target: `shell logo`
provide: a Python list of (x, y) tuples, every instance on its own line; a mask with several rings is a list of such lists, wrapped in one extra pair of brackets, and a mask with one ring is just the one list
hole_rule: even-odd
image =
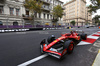
[(58, 42), (56, 40), (53, 42)]

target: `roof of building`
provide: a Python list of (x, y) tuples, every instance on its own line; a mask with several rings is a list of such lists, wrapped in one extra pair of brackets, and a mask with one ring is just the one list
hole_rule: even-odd
[(65, 6), (77, 0), (70, 0), (66, 2), (67, 3), (63, 5)]
[[(65, 6), (77, 0), (70, 0), (66, 2), (67, 3), (63, 5)], [(86, 3), (86, 1), (82, 0), (82, 1)]]

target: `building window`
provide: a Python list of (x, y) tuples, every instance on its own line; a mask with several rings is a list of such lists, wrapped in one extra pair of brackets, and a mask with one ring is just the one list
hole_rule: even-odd
[(15, 26), (18, 26), (18, 22), (13, 22), (14, 27)]
[(49, 2), (48, 0), (46, 1)]
[(29, 10), (26, 10), (26, 15), (30, 16), (29, 15)]
[(52, 16), (51, 14), (51, 18), (52, 20)]
[(39, 18), (41, 18), (41, 13), (39, 13)]
[(21, 10), (17, 9), (16, 10), (16, 16), (19, 16), (19, 11)]
[(10, 8), (10, 15), (14, 15), (14, 8)]
[(0, 6), (0, 14), (3, 14), (3, 6)]
[(2, 21), (0, 21), (0, 26), (3, 25)]
[(35, 18), (37, 18), (37, 11), (35, 14)]
[(44, 15), (44, 20), (45, 18), (45, 13)]
[(47, 14), (47, 19), (49, 19), (49, 14)]

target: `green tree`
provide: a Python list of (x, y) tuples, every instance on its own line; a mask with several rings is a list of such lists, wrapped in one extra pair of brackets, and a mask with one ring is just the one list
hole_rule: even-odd
[(75, 20), (71, 21), (71, 23), (74, 27), (75, 25), (75, 21), (73, 21)]
[(89, 6), (90, 10), (89, 11), (90, 13), (95, 12), (99, 9), (100, 9), (100, 0), (91, 0), (91, 3), (93, 3)]
[(99, 24), (100, 24), (100, 20), (98, 19), (100, 19), (100, 15), (95, 15), (97, 16), (93, 17), (93, 19), (96, 25)]
[(34, 15), (37, 13), (41, 13), (42, 10), (41, 10), (43, 3), (39, 0), (25, 0), (24, 6), (26, 7), (24, 8), (30, 9), (28, 10), (32, 13), (31, 14), (33, 20), (32, 25), (34, 24)]
[(90, 23), (86, 22), (85, 24), (88, 25)]
[(63, 8), (59, 5), (58, 5), (54, 7), (52, 13), (53, 17), (53, 21), (52, 22), (56, 23), (60, 17), (61, 19), (63, 15)]

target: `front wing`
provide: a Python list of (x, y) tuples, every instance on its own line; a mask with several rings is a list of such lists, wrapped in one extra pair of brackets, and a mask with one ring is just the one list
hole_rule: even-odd
[(65, 49), (64, 50), (62, 46), (61, 48), (56, 49), (54, 48), (50, 48), (49, 50), (43, 51), (49, 54), (47, 55), (50, 55), (59, 59), (64, 55), (67, 53), (67, 48)]

